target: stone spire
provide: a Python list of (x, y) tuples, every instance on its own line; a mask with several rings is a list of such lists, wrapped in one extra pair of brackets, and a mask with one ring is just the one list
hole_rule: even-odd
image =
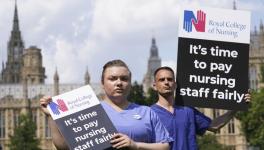
[(86, 69), (84, 80), (85, 78), (85, 85), (90, 84), (90, 75), (88, 71), (88, 66)]
[(57, 72), (57, 68), (56, 66), (55, 72), (53, 77), (54, 81), (59, 81), (59, 77)]
[(156, 41), (154, 37), (152, 38), (151, 49), (150, 54), (150, 58), (154, 57), (158, 57), (158, 49), (156, 45)]
[(150, 56), (148, 60), (148, 64), (147, 73), (146, 73), (144, 78), (143, 81), (143, 89), (145, 94), (147, 94), (148, 90), (152, 87), (152, 82), (153, 84), (154, 79), (153, 75), (155, 71), (157, 68), (161, 67), (161, 59), (159, 57), (158, 53), (158, 49), (156, 45), (156, 39), (153, 37), (151, 41)]
[[(2, 72), (1, 70), (0, 75), (0, 85), (3, 81), (3, 70)], [(4, 61), (2, 61), (2, 70), (5, 68), (4, 67)]]
[(9, 44), (13, 45), (11, 44), (15, 43), (18, 44), (24, 47), (24, 45), (21, 34), (19, 26), (18, 10), (17, 9), (17, 3), (15, 0), (15, 7), (13, 21), (13, 27), (11, 32), (11, 36), (9, 42)]
[(233, 3), (233, 10), (237, 10), (236, 1), (234, 0)]
[(254, 34), (256, 37), (257, 33), (257, 28), (258, 27), (254, 26)]
[(4, 61), (2, 61), (2, 70), (4, 67)]
[(59, 93), (59, 76), (57, 72), (57, 66), (55, 72), (53, 79), (54, 79), (54, 85), (53, 89), (54, 89), (53, 95), (58, 95)]
[(263, 33), (264, 32), (263, 28), (264, 30), (262, 19), (260, 22), (260, 32)]
[(19, 31), (19, 22), (17, 8), (17, 1), (15, 1), (15, 8), (13, 22), (13, 31)]
[(258, 57), (264, 56), (263, 54), (264, 46), (264, 41), (263, 43), (264, 39), (264, 29), (263, 22), (261, 19), (260, 24), (260, 28), (258, 37), (259, 49), (259, 53), (261, 50), (261, 54), (258, 55)]
[(3, 75), (3, 83), (22, 83), (23, 78), (21, 74), (21, 70), (23, 66), (23, 57), (24, 43), (22, 39), (21, 33), (19, 27), (19, 23), (17, 6), (17, 2), (15, 2), (14, 16), (13, 19), (13, 27), (12, 29), (10, 38), (7, 44), (7, 61), (5, 67), (2, 71)]

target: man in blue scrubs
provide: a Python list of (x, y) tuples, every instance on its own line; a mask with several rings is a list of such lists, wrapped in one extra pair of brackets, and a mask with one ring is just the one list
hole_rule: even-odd
[[(210, 131), (215, 132), (225, 125), (234, 115), (237, 111), (229, 111), (221, 116), (212, 120), (194, 108), (182, 106), (178, 106), (174, 104), (174, 92), (176, 87), (175, 76), (173, 70), (169, 67), (160, 67), (155, 71), (154, 76), (154, 81), (153, 85), (154, 89), (158, 92), (158, 99), (157, 103), (151, 106), (151, 107), (157, 114), (167, 129), (170, 135), (174, 140), (172, 147), (173, 150), (194, 150), (198, 149), (196, 138), (196, 134), (201, 135), (205, 134), (206, 129)], [(245, 94), (245, 100), (250, 102), (250, 94)]]

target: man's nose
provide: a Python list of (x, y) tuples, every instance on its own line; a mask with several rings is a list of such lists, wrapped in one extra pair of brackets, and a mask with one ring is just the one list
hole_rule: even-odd
[(164, 80), (165, 84), (168, 84), (170, 82), (168, 81), (170, 80), (166, 79)]
[(118, 86), (119, 85), (122, 85), (122, 82), (120, 78), (118, 78), (116, 82)]

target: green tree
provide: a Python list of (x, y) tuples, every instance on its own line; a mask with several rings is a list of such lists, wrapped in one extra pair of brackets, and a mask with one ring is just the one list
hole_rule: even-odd
[(156, 91), (151, 88), (149, 88), (148, 92), (145, 97), (144, 95), (143, 86), (140, 84), (139, 84), (135, 81), (132, 85), (130, 92), (130, 94), (128, 96), (128, 100), (131, 102), (133, 102), (140, 105), (145, 105), (149, 106), (155, 103), (158, 99), (158, 95)]
[(247, 140), (251, 146), (255, 146), (261, 148), (259, 149), (264, 149), (264, 104), (264, 89), (261, 89), (260, 92), (256, 92), (252, 93), (252, 99), (251, 106), (247, 112), (242, 112), (238, 113), (237, 118), (240, 119), (242, 127), (242, 131), (243, 131), (245, 135)]
[(153, 88), (149, 88), (148, 91), (148, 93), (146, 99), (147, 105), (149, 106), (157, 102), (158, 98), (158, 94), (157, 93)]
[(32, 121), (32, 117), (28, 114), (21, 114), (19, 118), (19, 122), (17, 126), (14, 130), (14, 134), (12, 135), (10, 135), (10, 144), (8, 145), (10, 150), (40, 150), (39, 146), (38, 148), (39, 142), (39, 140), (35, 138), (36, 126), (36, 124)]
[(137, 104), (142, 105), (147, 105), (147, 104), (145, 100), (143, 89), (142, 85), (139, 84), (135, 81), (132, 85), (130, 92), (130, 94), (128, 96), (128, 100)]
[(260, 68), (261, 74), (261, 82), (264, 82), (264, 64), (262, 64)]
[(219, 143), (218, 142), (215, 135), (210, 134), (206, 134), (202, 136), (197, 136), (197, 139), (199, 150), (224, 150), (228, 149), (228, 148), (224, 146)]

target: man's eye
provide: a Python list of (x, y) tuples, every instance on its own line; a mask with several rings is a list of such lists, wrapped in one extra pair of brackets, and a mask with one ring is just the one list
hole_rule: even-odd
[(124, 76), (119, 79), (123, 81), (128, 81), (129, 79), (129, 77), (125, 76)]
[(173, 79), (171, 78), (166, 79), (169, 81), (173, 81)]
[(160, 78), (159, 81), (164, 81), (166, 79), (164, 78)]

